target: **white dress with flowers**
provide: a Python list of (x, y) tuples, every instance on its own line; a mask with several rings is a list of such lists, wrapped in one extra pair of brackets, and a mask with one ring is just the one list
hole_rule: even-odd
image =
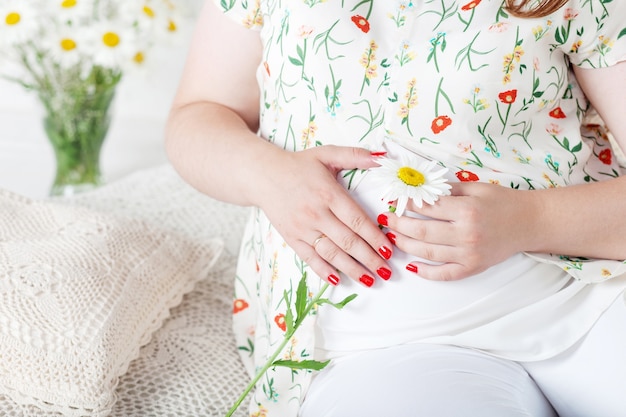
[[(549, 18), (518, 19), (501, 10), (502, 0), (214, 0), (236, 21), (261, 33), (264, 57), (259, 66), (261, 137), (291, 151), (329, 144), (387, 150), (393, 158), (410, 149), (421, 158), (435, 160), (449, 169), (450, 181), (483, 181), (517, 189), (539, 189), (606, 180), (621, 174), (604, 130), (598, 124), (581, 127), (588, 105), (569, 69), (569, 63), (586, 68), (608, 67), (626, 58), (626, 3), (622, 1), (573, 0)], [(476, 348), (513, 360), (540, 360), (560, 353), (585, 334), (605, 309), (622, 294), (626, 285), (625, 262), (554, 255), (519, 254), (479, 275), (453, 283), (435, 283), (407, 275), (403, 268), (412, 258), (396, 249), (391, 261), (393, 277), (368, 289), (346, 279), (327, 296), (336, 302), (354, 291), (360, 295), (341, 312), (325, 306), (310, 315), (282, 355), (293, 360), (339, 356), (357, 350), (411, 342), (448, 343)], [(234, 321), (237, 344), (251, 373), (266, 360), (283, 338), (285, 326), (284, 316), (299, 279), (306, 273), (310, 295), (319, 291), (320, 279), (295, 255), (260, 210), (255, 210), (245, 232), (236, 282)], [(261, 379), (250, 406), (252, 416), (294, 417), (312, 376), (310, 372), (276, 368)], [(341, 179), (372, 216), (387, 210), (374, 187), (370, 186), (367, 173), (349, 170)]]

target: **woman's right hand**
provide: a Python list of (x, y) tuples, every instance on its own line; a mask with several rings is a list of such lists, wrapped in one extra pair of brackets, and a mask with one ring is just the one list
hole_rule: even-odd
[(367, 169), (377, 165), (368, 150), (357, 148), (322, 146), (299, 152), (288, 152), (256, 136), (259, 126), (259, 91), (256, 76), (258, 65), (263, 58), (259, 32), (248, 29), (230, 19), (210, 0), (200, 14), (185, 66), (171, 110), (166, 131), (166, 147), (169, 159), (183, 178), (198, 190), (214, 198), (236, 204), (260, 206), (288, 244), (320, 277), (336, 284), (340, 271), (368, 286), (373, 284), (375, 277), (389, 277), (390, 269), (385, 260), (391, 253), (392, 246), (384, 234), (355, 202), (335, 178), (342, 169)]
[(259, 173), (249, 197), (261, 208), (289, 246), (321, 277), (332, 284), (338, 284), (339, 271), (369, 287), (375, 282), (376, 278), (389, 279), (392, 271), (386, 261), (392, 254), (392, 245), (378, 226), (350, 196), (348, 192), (337, 180), (338, 172), (347, 169), (367, 169), (377, 166), (374, 156), (366, 149), (328, 145), (297, 152), (277, 151), (280, 162), (274, 160), (267, 164), (267, 171)]

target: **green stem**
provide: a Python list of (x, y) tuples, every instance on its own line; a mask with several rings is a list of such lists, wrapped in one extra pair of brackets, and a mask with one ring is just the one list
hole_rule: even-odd
[(274, 363), (276, 359), (282, 352), (306, 317), (317, 303), (329, 286), (329, 283), (324, 283), (319, 291), (311, 300), (307, 305), (301, 317), (298, 317), (291, 331), (286, 333), (284, 339), (272, 355), (249, 383), (230, 409), (225, 417), (231, 417), (245, 399), (250, 392), (256, 385), (257, 383)]

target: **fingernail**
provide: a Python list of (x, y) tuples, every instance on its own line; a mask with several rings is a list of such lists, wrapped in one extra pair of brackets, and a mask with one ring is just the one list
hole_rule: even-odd
[(340, 280), (339, 277), (333, 274), (331, 274), (327, 277), (327, 281), (334, 286), (336, 286), (338, 285)]
[(418, 267), (416, 265), (412, 264), (407, 264), (406, 269), (411, 272), (416, 273), (418, 273)]
[(380, 214), (377, 218), (377, 220), (380, 225), (387, 226), (388, 224), (388, 217), (384, 214)]
[(378, 275), (385, 280), (389, 280), (392, 274), (392, 271), (389, 269), (385, 267), (382, 267), (377, 270)]
[(359, 281), (368, 287), (371, 287), (374, 283), (374, 278), (368, 275), (364, 274), (359, 279)]
[(386, 236), (391, 242), (391, 243), (395, 245), (396, 243), (396, 235), (390, 232), (389, 231), (386, 235)]
[(386, 246), (382, 246), (378, 250), (380, 254), (384, 259), (388, 260), (391, 258), (392, 254), (392, 250)]
[(374, 151), (376, 152), (371, 152), (371, 156), (376, 157), (384, 156), (388, 153), (385, 151)]

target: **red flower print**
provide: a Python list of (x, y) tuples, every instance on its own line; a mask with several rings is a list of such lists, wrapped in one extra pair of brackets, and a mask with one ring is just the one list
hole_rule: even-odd
[(431, 127), (431, 131), (432, 129), (433, 133), (438, 134), (444, 130), (449, 126), (452, 124), (452, 120), (450, 117), (443, 115), (445, 116), (440, 116), (435, 118), (432, 122)]
[(478, 181), (479, 177), (474, 173), (469, 171), (461, 170), (463, 171), (460, 171), (455, 174), (458, 179), (462, 182), (469, 182)]
[(355, 15), (351, 17), (352, 22), (360, 29), (365, 33), (368, 33), (370, 29), (370, 25), (367, 19), (364, 17), (360, 15)]
[(466, 11), (470, 10), (474, 8), (480, 4), (481, 0), (474, 0), (470, 2), (461, 7), (461, 10)]
[(282, 331), (286, 331), (286, 326), (285, 315), (281, 313), (275, 316), (274, 320), (277, 325)]
[(612, 153), (610, 149), (606, 149), (602, 151), (601, 151), (598, 156), (601, 162), (609, 166), (612, 162)]
[(249, 305), (245, 300), (241, 299), (235, 299), (233, 303), (233, 314), (236, 314), (249, 307)]
[(549, 112), (549, 116), (556, 119), (562, 119), (567, 117), (560, 107), (558, 107)]
[(498, 95), (499, 98), (502, 103), (507, 104), (511, 104), (515, 102), (517, 95), (517, 91), (515, 88), (514, 90), (510, 90), (502, 92)]
[(264, 60), (263, 65), (268, 76), (271, 76), (269, 65), (267, 61), (265, 61)]

